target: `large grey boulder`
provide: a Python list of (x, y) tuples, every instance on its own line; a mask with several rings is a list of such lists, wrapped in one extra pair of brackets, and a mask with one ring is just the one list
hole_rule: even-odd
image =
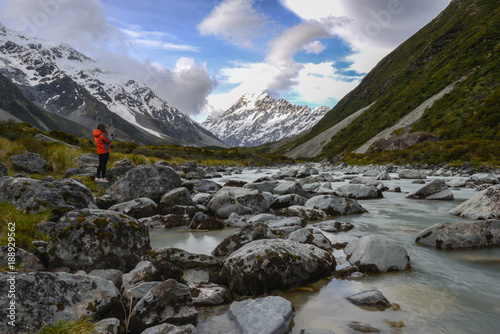
[(67, 267), (73, 270), (81, 270), (90, 271), (96, 269), (119, 269), (125, 272), (132, 270), (140, 260), (141, 256), (147, 251), (151, 249), (150, 244), (149, 233), (146, 227), (133, 218), (116, 212), (96, 209), (82, 209), (68, 212), (56, 223), (51, 233), (50, 246), (48, 250), (49, 264), (52, 268)]
[(213, 181), (209, 180), (203, 180), (199, 181), (194, 184), (193, 191), (197, 192), (198, 193), (214, 193), (221, 189), (222, 187), (221, 185)]
[(159, 203), (164, 206), (172, 206), (176, 205), (193, 206), (194, 203), (188, 189), (184, 187), (180, 187), (172, 190), (163, 195)]
[(302, 244), (292, 241), (275, 239), (273, 240), (259, 240), (251, 242), (232, 253), (225, 259), (221, 278), (229, 287), (234, 292), (247, 295), (258, 295), (270, 292), (275, 289), (282, 289), (295, 288), (330, 275), (335, 270), (336, 262), (332, 254), (315, 246)]
[(178, 326), (191, 324), (196, 325), (198, 317), (198, 311), (194, 308), (192, 298), (189, 287), (180, 283), (173, 279), (169, 279), (159, 284), (150, 290), (136, 305), (132, 311), (130, 319), (129, 329), (131, 333), (140, 333), (150, 327), (168, 323)]
[(239, 333), (246, 334), (254, 333), (265, 334), (284, 334), (289, 332), (289, 326), (294, 316), (294, 311), (291, 303), (282, 297), (276, 296), (270, 296), (253, 299), (249, 299), (239, 302), (233, 302), (229, 308), (229, 316), (235, 323)]
[(344, 215), (367, 212), (367, 210), (365, 209), (354, 199), (332, 195), (320, 195), (310, 198), (305, 204), (305, 208), (318, 209), (324, 211), (327, 215), (331, 216)]
[(243, 187), (247, 189), (252, 189), (257, 190), (260, 192), (268, 192), (272, 193), (274, 189), (278, 186), (279, 182), (277, 181), (262, 181), (264, 182), (260, 182), (248, 183), (243, 186)]
[(122, 275), (122, 289), (126, 290), (136, 284), (140, 283), (156, 281), (161, 279), (161, 274), (154, 264), (149, 261), (140, 261), (134, 269), (127, 273)]
[(454, 198), (453, 194), (448, 188), (444, 180), (436, 179), (417, 190), (413, 192), (406, 195), (406, 198), (411, 199), (418, 199), (439, 200), (453, 200)]
[(304, 197), (299, 195), (293, 194), (285, 194), (287, 195), (282, 195), (276, 198), (272, 203), (271, 208), (274, 209), (280, 209), (296, 205), (302, 206), (306, 203), (307, 199), (307, 198)]
[[(44, 323), (51, 325), (55, 324), (59, 319), (76, 320), (81, 317), (102, 317), (118, 299), (120, 295), (118, 290), (113, 283), (102, 278), (83, 275), (74, 275), (66, 273), (35, 272), (29, 273), (18, 272), (15, 276), (15, 281), (11, 280), (12, 275), (5, 273), (0, 273), (0, 302), (2, 306), (0, 310), (0, 316), (4, 319), (0, 323), (0, 332), (12, 333), (37, 332)], [(13, 284), (15, 288), (15, 319), (12, 319), (16, 325), (15, 330), (8, 324), (10, 312), (8, 308), (9, 303), (8, 294)]]
[(115, 318), (109, 318), (98, 321), (96, 324), (96, 328), (99, 334), (122, 334), (124, 330), (123, 326), (121, 324), (120, 320)]
[(457, 249), (500, 246), (500, 220), (488, 220), (468, 223), (450, 223), (448, 222), (436, 224), (420, 232), (415, 242), (426, 245), (432, 246), (438, 249)]
[(8, 175), (8, 171), (6, 167), (5, 165), (4, 167), (4, 165), (0, 163), (0, 177), (6, 176)]
[(303, 189), (300, 183), (293, 181), (286, 181), (279, 184), (274, 188), (272, 192), (275, 194), (280, 195), (293, 194), (298, 195), (303, 197), (307, 196), (306, 192)]
[(9, 162), (14, 170), (27, 173), (34, 174), (42, 174), (45, 172), (45, 168), (47, 163), (47, 161), (37, 154), (28, 152), (18, 155), (13, 155), (9, 158)]
[(96, 269), (87, 274), (90, 276), (95, 276), (103, 278), (112, 282), (119, 288), (121, 288), (123, 271), (116, 269)]
[(364, 291), (350, 296), (345, 298), (355, 305), (361, 306), (376, 307), (380, 310), (384, 310), (391, 307), (391, 303), (387, 299), (380, 291), (376, 290), (371, 290), (367, 291)]
[(180, 176), (170, 167), (146, 165), (141, 165), (131, 169), (121, 178), (111, 186), (112, 194), (112, 198), (119, 203), (143, 197), (149, 198), (158, 203), (163, 195), (169, 191), (181, 186), (182, 182)]
[(368, 186), (360, 184), (349, 184), (337, 188), (335, 191), (337, 195), (357, 199), (370, 199), (383, 198), (383, 195), (381, 191), (375, 187), (371, 186)]
[(108, 210), (123, 213), (137, 219), (154, 216), (157, 212), (157, 204), (149, 198), (144, 197), (122, 203), (116, 204), (110, 207)]
[(98, 165), (99, 163), (99, 158), (97, 154), (93, 153), (87, 153), (75, 158), (75, 162), (79, 165)]
[(228, 218), (231, 213), (235, 212), (240, 215), (266, 212), (271, 206), (272, 199), (264, 195), (257, 190), (235, 187), (223, 187), (218, 191), (210, 201), (208, 205), (209, 209), (217, 214), (221, 218)]
[(313, 245), (318, 247), (326, 251), (331, 252), (334, 250), (332, 244), (319, 229), (310, 227), (308, 228), (302, 228), (290, 233), (286, 239), (288, 240), (295, 241), (300, 243)]
[(306, 226), (306, 222), (302, 218), (298, 217), (291, 217), (287, 218), (282, 218), (266, 222), (266, 223), (274, 234), (281, 237), (288, 236), (289, 234)]
[(404, 179), (425, 179), (426, 177), (424, 174), (417, 170), (411, 169), (404, 169), (399, 172), (399, 178)]
[(484, 220), (489, 219), (500, 219), (500, 185), (492, 186), (476, 195), (471, 198), (450, 211), (449, 213), (458, 216), (469, 219), (480, 219)]
[(232, 300), (232, 294), (230, 290), (226, 287), (219, 285), (211, 283), (201, 283), (191, 287), (191, 293), (193, 298), (193, 302), (194, 306), (215, 306), (224, 304)]
[(241, 230), (229, 236), (222, 241), (211, 253), (215, 256), (226, 256), (230, 253), (253, 241), (257, 240), (266, 239), (276, 239), (276, 236), (267, 225), (267, 224), (259, 222), (242, 228)]
[(327, 217), (326, 211), (321, 210), (298, 205), (293, 205), (282, 209), (276, 210), (276, 214), (280, 216), (291, 217), (299, 217), (307, 221), (311, 221), (320, 220)]
[(369, 186), (378, 187), (378, 186), (383, 183), (372, 178), (360, 177), (359, 176), (352, 179), (351, 179), (349, 183), (352, 184), (360, 184)]
[(25, 210), (29, 213), (38, 213), (47, 209), (52, 209), (53, 219), (58, 219), (65, 213), (74, 209), (93, 208), (97, 208), (91, 191), (81, 183), (73, 179), (67, 179), (59, 180), (52, 178), (45, 178), (40, 181), (29, 178), (21, 177), (4, 177), (0, 179), (0, 202), (12, 203), (18, 210)]
[[(18, 247), (14, 247), (15, 251), (15, 261), (17, 268), (30, 271), (40, 271), (45, 269), (44, 265), (41, 262), (39, 258), (32, 253)], [(9, 246), (0, 246), (0, 267), (6, 267), (9, 263)]]
[(133, 309), (141, 299), (155, 287), (163, 281), (152, 281), (150, 282), (144, 282), (135, 284), (131, 286), (126, 289), (122, 289), (122, 302), (128, 309)]
[(362, 237), (351, 242), (345, 247), (344, 251), (347, 256), (347, 260), (353, 265), (357, 266), (361, 272), (370, 273), (383, 273), (393, 271), (402, 271), (410, 268), (410, 259), (405, 249), (401, 246), (389, 241), (384, 237), (376, 235)]

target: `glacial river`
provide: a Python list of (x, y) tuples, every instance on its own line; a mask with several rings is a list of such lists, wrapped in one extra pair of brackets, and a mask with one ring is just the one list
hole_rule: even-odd
[[(350, 231), (336, 234), (323, 232), (332, 240), (344, 240), (367, 235), (382, 235), (404, 247), (410, 255), (411, 271), (374, 275), (367, 275), (364, 279), (352, 280), (325, 279), (310, 285), (308, 291), (298, 290), (278, 293), (294, 305), (295, 316), (290, 333), (299, 334), (301, 329), (316, 328), (330, 329), (337, 334), (354, 332), (346, 325), (351, 321), (358, 321), (380, 329), (382, 333), (493, 333), (500, 333), (500, 248), (459, 251), (443, 251), (415, 244), (414, 240), (420, 231), (436, 223), (447, 221), (454, 222), (463, 222), (467, 220), (448, 215), (448, 211), (478, 192), (471, 189), (452, 190), (455, 201), (439, 201), (411, 200), (404, 198), (405, 193), (418, 189), (421, 185), (412, 184), (410, 180), (383, 181), (386, 186), (400, 186), (402, 193), (384, 192), (384, 199), (359, 200), (360, 204), (370, 212), (364, 214), (336, 217), (340, 221), (350, 222), (356, 227)], [(194, 253), (209, 254), (226, 237), (234, 232), (235, 228), (228, 228), (220, 231), (202, 232), (187, 232), (180, 229), (150, 231), (152, 248), (169, 246), (181, 248)], [(198, 327), (199, 334), (225, 333), (237, 333), (227, 314), (227, 306), (220, 307), (201, 309)], [(389, 301), (400, 305), (400, 309), (382, 311), (355, 306), (344, 298), (350, 295), (374, 288), (382, 292)], [(277, 170), (264, 170), (260, 175), (252, 171), (245, 171), (241, 174), (214, 180), (223, 184), (227, 179), (252, 181), (262, 176), (274, 174)], [(334, 252), (338, 268), (346, 267), (345, 253), (341, 250)], [(398, 329), (389, 327), (388, 321), (402, 321), (405, 326)], [(331, 184), (336, 188), (348, 182)]]

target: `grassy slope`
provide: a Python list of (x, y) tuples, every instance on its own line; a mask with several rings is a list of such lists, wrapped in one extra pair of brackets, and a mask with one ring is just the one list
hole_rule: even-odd
[(277, 152), (281, 154), (292, 148), (297, 146), (332, 126), (351, 114), (375, 101), (376, 104), (335, 137), (325, 148), (320, 158), (351, 152), (382, 130), (392, 125), (427, 99), (463, 76), (468, 76), (467, 80), (457, 85), (456, 90), (441, 100), (426, 112), (421, 122), (413, 129), (433, 132), (444, 140), (472, 139), (481, 140), (498, 140), (499, 126), (499, 87), (498, 80), (499, 72), (500, 8), (494, 0), (480, 0), (462, 1), (454, 0), (443, 13), (381, 61), (363, 80), (361, 84), (340, 101), (312, 130), (309, 134), (281, 147)]

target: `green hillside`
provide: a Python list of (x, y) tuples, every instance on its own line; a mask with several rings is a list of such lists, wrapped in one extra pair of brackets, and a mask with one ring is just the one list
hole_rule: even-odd
[[(332, 157), (338, 155), (354, 159), (360, 159), (359, 155), (348, 155), (381, 131), (393, 125), (429, 98), (457, 80), (462, 79), (451, 93), (446, 95), (425, 112), (422, 118), (410, 131), (426, 131), (437, 135), (440, 141), (434, 145), (444, 150), (454, 150), (453, 141), (461, 141), (460, 145), (475, 142), (474, 151), (483, 146), (498, 147), (496, 141), (500, 141), (500, 84), (498, 79), (500, 72), (500, 6), (496, 0), (453, 0), (445, 11), (386, 57), (363, 79), (360, 85), (342, 99), (308, 134), (278, 148), (277, 153), (283, 154), (296, 147), (336, 124), (360, 109), (376, 101), (374, 105), (331, 139), (318, 158)], [(498, 162), (498, 151), (486, 152), (480, 157), (471, 156), (483, 162)], [(393, 152), (385, 160), (398, 158), (397, 153), (410, 157), (408, 152)], [(373, 153), (369, 157), (363, 156), (364, 161), (382, 158), (380, 153)], [(424, 160), (430, 156), (414, 155), (413, 160)], [(473, 148), (464, 148), (461, 153), (469, 151)], [(415, 149), (411, 147), (403, 151)]]

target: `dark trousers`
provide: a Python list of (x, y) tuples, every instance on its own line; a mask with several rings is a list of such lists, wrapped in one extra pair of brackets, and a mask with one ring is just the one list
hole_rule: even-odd
[(106, 167), (109, 157), (109, 152), (107, 153), (97, 155), (99, 156), (99, 165), (97, 169), (97, 173), (96, 176), (97, 178), (101, 178), (100, 174), (101, 176), (102, 174), (102, 178), (105, 178), (106, 176)]

